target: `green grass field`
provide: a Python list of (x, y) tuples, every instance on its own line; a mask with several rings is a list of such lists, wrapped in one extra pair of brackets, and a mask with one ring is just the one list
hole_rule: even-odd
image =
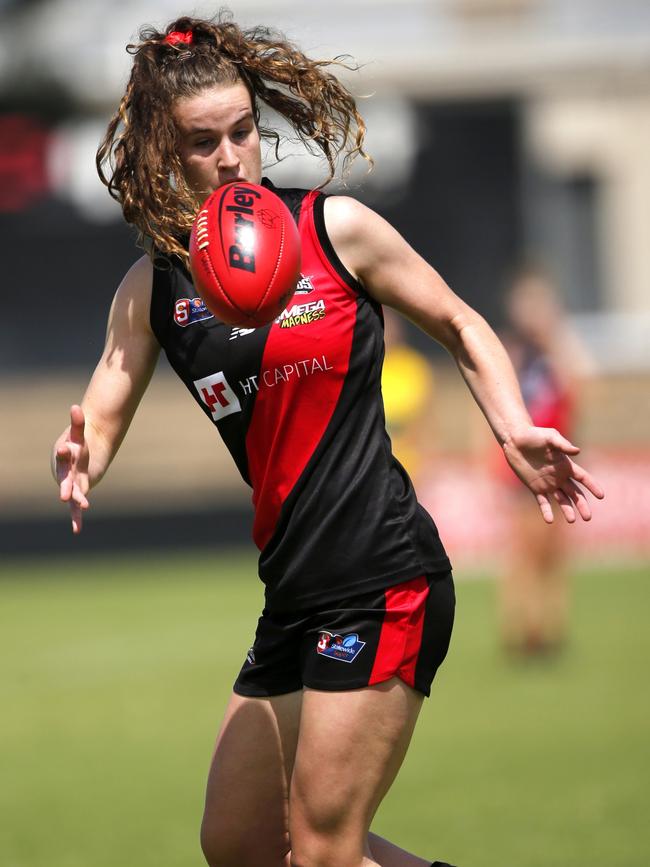
[[(231, 554), (218, 557), (169, 556), (5, 564), (0, 570), (0, 861), (1, 867), (201, 867), (198, 833), (205, 776), (213, 738), (233, 680), (251, 639), (262, 596), (252, 556)], [(615, 571), (602, 568), (576, 576), (572, 640), (564, 657), (553, 661), (513, 665), (500, 655), (496, 642), (493, 581), (458, 581), (457, 624), (450, 654), (424, 709), (409, 756), (377, 819), (375, 830), (431, 858), (445, 858), (462, 867), (646, 867), (650, 862), (649, 798), (650, 694), (648, 690), (650, 571), (647, 565)]]

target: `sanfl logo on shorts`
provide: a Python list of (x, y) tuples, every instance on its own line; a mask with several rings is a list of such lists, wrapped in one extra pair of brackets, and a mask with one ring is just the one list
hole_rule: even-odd
[(343, 636), (326, 631), (322, 631), (319, 635), (319, 639), (317, 643), (317, 650), (318, 654), (337, 660), (350, 663), (354, 661), (366, 643), (360, 640), (358, 634), (354, 633)]

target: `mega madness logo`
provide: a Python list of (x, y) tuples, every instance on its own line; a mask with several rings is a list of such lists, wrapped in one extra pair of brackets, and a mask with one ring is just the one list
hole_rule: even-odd
[(307, 302), (303, 304), (295, 304), (283, 311), (276, 321), (281, 328), (290, 328), (299, 325), (305, 325), (324, 318), (326, 314), (325, 303), (323, 298), (315, 301)]
[[(275, 321), (281, 328), (289, 328), (299, 325), (305, 325), (323, 318), (326, 314), (325, 301), (321, 300), (295, 304), (285, 309)], [(295, 296), (311, 294), (315, 288), (312, 281), (312, 275), (301, 275), (300, 279), (297, 284)], [(234, 340), (252, 333), (255, 328), (245, 328), (233, 327), (229, 339)]]

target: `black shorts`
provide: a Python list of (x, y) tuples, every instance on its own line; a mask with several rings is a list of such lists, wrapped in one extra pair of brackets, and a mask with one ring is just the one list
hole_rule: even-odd
[(450, 571), (412, 579), (379, 591), (355, 595), (344, 600), (335, 608), (322, 606), (294, 612), (271, 612), (265, 609), (259, 619), (254, 643), (234, 685), (234, 691), (242, 696), (263, 697), (293, 692), (305, 687), (336, 691), (356, 689), (385, 681), (396, 676), (426, 696), (430, 694), (431, 683), (448, 650), (454, 618), (455, 598), (453, 581)]

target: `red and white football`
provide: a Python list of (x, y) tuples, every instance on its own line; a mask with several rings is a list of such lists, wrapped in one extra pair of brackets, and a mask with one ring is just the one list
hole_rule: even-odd
[(300, 274), (300, 238), (296, 224), (288, 208), (276, 194), (262, 186), (245, 182), (234, 182), (219, 188), (208, 197), (197, 215), (191, 232), (189, 252), (191, 272), (196, 290), (212, 313), (225, 323), (241, 327), (255, 328), (269, 323), (279, 315), (293, 297)]

